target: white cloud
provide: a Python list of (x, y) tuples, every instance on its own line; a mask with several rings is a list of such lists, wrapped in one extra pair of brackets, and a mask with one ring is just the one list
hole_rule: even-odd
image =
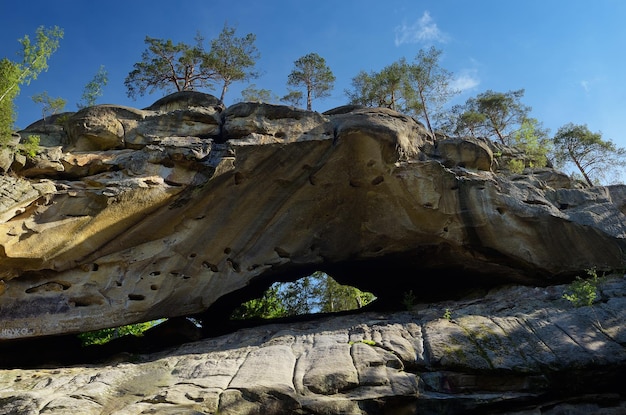
[(580, 83), (580, 84), (585, 91), (585, 92), (589, 92), (590, 88), (590, 82), (586, 80), (582, 80)]
[(437, 25), (433, 20), (428, 11), (425, 11), (421, 17), (411, 25), (404, 23), (395, 28), (396, 37), (395, 38), (395, 45), (399, 46), (406, 43), (422, 43), (439, 42), (444, 43), (448, 40), (448, 36), (439, 29)]
[(472, 89), (476, 87), (480, 84), (480, 80), (477, 75), (477, 71), (474, 69), (467, 69), (461, 71), (459, 75), (455, 76), (450, 85), (451, 88), (462, 92), (468, 90)]

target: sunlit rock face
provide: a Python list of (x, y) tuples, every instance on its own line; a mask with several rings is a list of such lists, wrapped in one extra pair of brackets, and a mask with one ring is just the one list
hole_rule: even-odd
[(339, 280), (373, 292), (381, 299), (395, 300), (409, 289), (423, 297), (443, 298), (455, 289), (513, 282), (540, 285), (573, 277), (589, 269), (626, 269), (624, 252), (626, 191), (624, 186), (581, 188), (558, 172), (549, 169), (513, 176), (498, 169), (493, 144), (483, 140), (433, 137), (411, 117), (386, 109), (343, 107), (322, 114), (279, 105), (240, 103), (227, 108), (211, 95), (187, 92), (171, 95), (142, 110), (108, 105), (87, 108), (69, 115), (54, 127), (40, 121), (20, 133), (23, 139), (36, 133), (45, 145), (33, 161), (2, 161), (16, 173), (1, 176), (0, 227), (0, 338), (16, 338), (85, 331), (160, 318), (202, 313), (222, 297), (322, 269)]

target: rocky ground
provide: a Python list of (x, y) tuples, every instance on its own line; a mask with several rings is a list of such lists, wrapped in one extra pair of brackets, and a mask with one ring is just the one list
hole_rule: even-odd
[(626, 369), (626, 280), (622, 274), (602, 279), (593, 306), (576, 307), (562, 296), (572, 290), (572, 285), (542, 287), (508, 286), (456, 301), (414, 305), (410, 311), (390, 313), (370, 312), (315, 318), (297, 323), (265, 324), (147, 354), (119, 353), (102, 363), (66, 365), (50, 362), (31, 369), (7, 369), (0, 371), (0, 414), (325, 414), (592, 414), (626, 414), (626, 387), (622, 379)]

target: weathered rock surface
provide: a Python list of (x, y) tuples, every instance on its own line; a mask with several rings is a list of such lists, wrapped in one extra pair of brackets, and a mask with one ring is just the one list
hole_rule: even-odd
[(341, 281), (375, 293), (382, 302), (397, 303), (405, 291), (412, 290), (422, 299), (452, 298), (453, 291), (514, 282), (542, 286), (566, 281), (592, 267), (602, 270), (626, 269), (624, 253), (626, 186), (582, 188), (551, 169), (508, 175), (495, 167), (493, 145), (484, 140), (432, 137), (414, 119), (386, 109), (343, 107), (324, 114), (275, 105), (242, 103), (226, 108), (213, 97), (195, 92), (170, 95), (144, 110), (104, 105), (66, 115), (62, 130), (39, 122), (19, 133), (24, 137), (38, 133), (46, 144), (35, 159), (22, 164), (10, 163), (17, 175), (1, 175), (0, 234), (0, 338), (5, 339), (78, 332), (160, 318), (200, 314), (216, 303), (235, 305), (277, 280), (295, 279), (321, 269)]
[(0, 414), (210, 414), (393, 414), (417, 414), (614, 415), (626, 413), (626, 386), (622, 380), (626, 369), (626, 278), (620, 274), (601, 280), (594, 305), (576, 308), (562, 296), (571, 286), (531, 287), (514, 286), (495, 289), (476, 298), (417, 305), (410, 311), (391, 313), (362, 313), (289, 324), (269, 324), (187, 344), (154, 354), (120, 355), (105, 364), (62, 365), (0, 371)]
[[(626, 282), (621, 273), (601, 282), (594, 306), (575, 308), (562, 297), (567, 282), (593, 268), (600, 272), (626, 269), (626, 186), (586, 188), (554, 169), (527, 169), (520, 175), (505, 170), (507, 161), (524, 155), (485, 140), (430, 136), (416, 120), (390, 110), (345, 106), (321, 114), (277, 105), (242, 103), (227, 107), (210, 95), (186, 92), (165, 97), (146, 109), (102, 105), (40, 121), (20, 132), (22, 139), (39, 134), (42, 146), (35, 158), (0, 150), (0, 187), (0, 383), (0, 414), (293, 414), (621, 414), (626, 413), (624, 313)], [(235, 306), (260, 293), (274, 281), (292, 280), (318, 270), (377, 295), (378, 311), (296, 322), (266, 324), (223, 335), (223, 317)], [(80, 348), (72, 333), (155, 319), (169, 316), (168, 326), (158, 326), (141, 341), (127, 337), (102, 348)], [(420, 304), (410, 311), (392, 312), (410, 289)], [(202, 317), (204, 337), (198, 341), (199, 331), (183, 317)], [(182, 340), (188, 343), (156, 352), (144, 345), (170, 346)], [(180, 339), (166, 335), (173, 326)]]

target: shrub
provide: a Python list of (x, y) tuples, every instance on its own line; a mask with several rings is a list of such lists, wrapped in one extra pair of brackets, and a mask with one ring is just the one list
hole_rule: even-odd
[(39, 135), (30, 135), (21, 145), (20, 152), (27, 156), (32, 158), (35, 157), (39, 149), (40, 137)]
[(107, 343), (113, 339), (127, 335), (142, 336), (144, 331), (164, 321), (162, 320), (157, 320), (133, 324), (113, 328), (109, 328), (88, 332), (80, 333), (78, 336), (83, 346), (95, 345), (99, 345)]
[(563, 294), (563, 298), (571, 302), (576, 307), (591, 306), (597, 297), (597, 287), (600, 281), (595, 269), (586, 270), (590, 278), (584, 279), (578, 276), (576, 278), (570, 285), (569, 290)]

